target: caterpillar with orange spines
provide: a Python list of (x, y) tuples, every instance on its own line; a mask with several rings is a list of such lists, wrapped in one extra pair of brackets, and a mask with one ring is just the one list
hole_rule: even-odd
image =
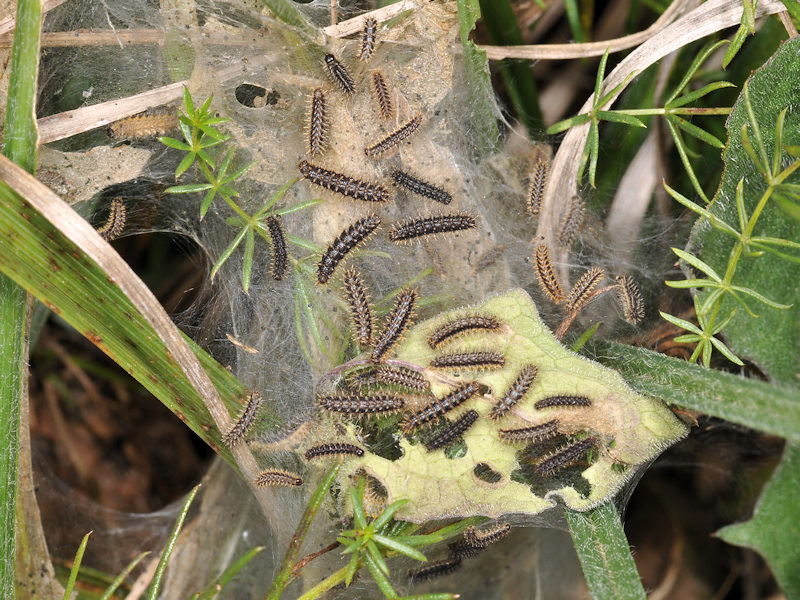
[(124, 203), (121, 198), (114, 198), (111, 203), (107, 220), (105, 224), (96, 230), (99, 235), (107, 242), (117, 238), (121, 234), (125, 227), (126, 219), (126, 209)]
[(351, 415), (363, 415), (387, 413), (393, 413), (402, 410), (405, 406), (405, 401), (403, 397), (391, 394), (367, 395), (322, 395), (317, 398), (320, 407), (330, 412), (341, 413)]
[(324, 443), (307, 449), (304, 456), (307, 461), (317, 457), (336, 455), (350, 455), (360, 457), (364, 455), (364, 450), (356, 445), (348, 443)]
[(616, 277), (618, 298), (623, 308), (623, 312), (625, 320), (635, 325), (644, 318), (644, 302), (638, 287), (630, 275), (622, 275)]
[(343, 275), (343, 281), (346, 295), (354, 325), (355, 336), (358, 344), (362, 348), (371, 346), (372, 340), (372, 333), (373, 311), (362, 280), (357, 270), (351, 267), (346, 270)]
[(312, 93), (310, 103), (308, 134), (308, 153), (312, 156), (319, 156), (327, 149), (328, 136), (327, 104), (325, 94), (322, 88), (315, 88)]
[(506, 429), (500, 429), (498, 433), (500, 439), (506, 442), (511, 443), (523, 442), (531, 444), (535, 444), (543, 442), (556, 437), (560, 433), (558, 429), (559, 424), (557, 420), (552, 420), (541, 424), (529, 427)]
[(424, 566), (416, 569), (408, 570), (408, 576), (413, 581), (422, 580), (426, 580), (442, 576), (451, 573), (460, 567), (462, 562), (460, 557), (451, 557), (451, 558), (435, 561), (431, 561)]
[(348, 94), (353, 94), (355, 91), (355, 85), (352, 77), (349, 72), (333, 54), (329, 53), (325, 55), (324, 60), (328, 75), (340, 90)]
[(389, 89), (382, 72), (378, 71), (373, 71), (372, 75), (373, 87), (381, 116), (385, 119), (391, 119), (394, 115), (394, 107)]
[(576, 312), (582, 309), (591, 299), (591, 293), (601, 280), (605, 277), (605, 273), (603, 269), (598, 267), (592, 267), (584, 273), (574, 285), (569, 294), (566, 301), (567, 309), (572, 312)]
[(504, 416), (509, 410), (521, 400), (528, 391), (535, 380), (538, 370), (536, 366), (528, 363), (520, 372), (504, 396), (492, 409), (489, 416), (494, 420), (497, 420)]
[(115, 122), (110, 124), (107, 131), (109, 136), (114, 139), (136, 139), (149, 138), (167, 133), (178, 128), (178, 120), (176, 112), (161, 112), (150, 114), (141, 114), (121, 119)]
[(394, 148), (411, 135), (418, 129), (422, 121), (422, 115), (418, 113), (414, 117), (374, 145), (365, 148), (365, 155), (372, 157), (378, 156)]
[(501, 325), (499, 320), (495, 317), (490, 315), (472, 314), (469, 314), (450, 320), (439, 327), (428, 337), (427, 342), (432, 349), (436, 349), (441, 345), (463, 334), (477, 330), (495, 331), (499, 329)]
[(274, 215), (266, 218), (266, 225), (269, 232), (273, 250), (272, 259), (272, 278), (276, 281), (282, 280), (286, 273), (288, 266), (288, 259), (286, 241), (283, 226), (280, 216)]
[(303, 160), (298, 164), (298, 168), (302, 175), (312, 183), (333, 192), (365, 202), (387, 202), (391, 197), (389, 191), (382, 185), (368, 182), (318, 166)]
[(269, 470), (265, 470), (259, 473), (254, 482), (257, 487), (298, 487), (303, 485), (303, 479), (295, 473), (282, 470), (273, 469)]
[(222, 439), (226, 446), (232, 447), (242, 440), (254, 422), (257, 414), (262, 402), (262, 398), (259, 392), (251, 392), (247, 400), (241, 413), (232, 427), (226, 434), (224, 434)]
[(558, 395), (556, 396), (552, 396), (539, 400), (534, 404), (534, 408), (538, 410), (546, 408), (557, 407), (587, 407), (591, 406), (591, 401), (588, 397), (582, 396)]
[(455, 421), (442, 431), (435, 435), (424, 444), (427, 450), (431, 451), (449, 446), (453, 443), (477, 421), (479, 415), (476, 410), (471, 409), (466, 412)]
[(318, 265), (318, 282), (325, 285), (336, 268), (349, 252), (359, 245), (377, 229), (381, 222), (377, 215), (371, 214), (354, 222), (343, 231), (331, 244), (323, 254)]
[(470, 352), (451, 353), (440, 355), (433, 358), (430, 363), (430, 367), (454, 370), (458, 371), (463, 370), (485, 370), (502, 368), (505, 364), (505, 358), (501, 353), (492, 351), (476, 351)]
[(435, 216), (418, 218), (394, 223), (389, 233), (389, 239), (394, 242), (403, 242), (429, 235), (456, 232), (475, 228), (477, 224), (474, 216), (466, 214), (445, 214)]
[(443, 189), (421, 179), (407, 172), (397, 169), (395, 169), (391, 174), (392, 179), (399, 185), (418, 195), (425, 197), (445, 205), (451, 203), (452, 197), (450, 193)]
[(370, 358), (370, 362), (377, 363), (382, 362), (385, 357), (401, 338), (412, 318), (414, 305), (419, 291), (415, 288), (401, 290), (396, 299), (395, 304), (379, 337), (375, 342)]
[(407, 435), (416, 429), (439, 418), (449, 411), (459, 406), (479, 393), (485, 386), (479, 382), (473, 381), (461, 385), (445, 396), (433, 402), (421, 409), (411, 414), (406, 416), (401, 424), (403, 431)]
[(411, 390), (420, 391), (425, 390), (430, 388), (430, 382), (421, 373), (407, 368), (383, 366), (377, 370), (375, 377), (376, 381), (387, 384), (394, 385)]
[(511, 532), (511, 525), (508, 523), (501, 523), (487, 530), (479, 530), (474, 527), (469, 527), (464, 533), (464, 541), (470, 546), (477, 548), (484, 548), (505, 538)]
[(552, 263), (548, 246), (545, 244), (540, 244), (536, 246), (535, 257), (535, 266), (540, 286), (543, 290), (556, 305), (565, 299), (565, 296)]
[(360, 51), (357, 57), (362, 62), (368, 61), (371, 57), (375, 49), (378, 23), (374, 17), (367, 17), (364, 22), (364, 27), (362, 37), (362, 42)]
[(546, 476), (576, 461), (592, 450), (597, 446), (597, 438), (591, 436), (558, 450), (544, 458), (537, 464), (536, 470), (541, 476)]

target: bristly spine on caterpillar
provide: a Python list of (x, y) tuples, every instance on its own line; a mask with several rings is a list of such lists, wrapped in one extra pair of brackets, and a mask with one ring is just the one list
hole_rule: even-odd
[(282, 280), (286, 273), (288, 266), (288, 259), (286, 241), (282, 223), (280, 216), (275, 215), (267, 217), (266, 224), (271, 239), (273, 252), (272, 257), (272, 276), (273, 280), (278, 281)]
[(381, 394), (379, 395), (319, 395), (318, 400), (320, 407), (327, 411), (352, 415), (364, 415), (384, 413), (392, 413), (405, 409), (405, 399), (401, 396), (390, 394)]
[(504, 396), (492, 409), (489, 416), (494, 420), (498, 420), (502, 417), (525, 396), (533, 383), (536, 377), (538, 370), (535, 365), (527, 364), (520, 372)]
[(474, 216), (467, 214), (446, 214), (407, 220), (394, 223), (389, 233), (389, 239), (394, 242), (403, 242), (429, 235), (433, 235), (441, 233), (450, 233), (476, 228), (476, 220)]
[(318, 166), (303, 160), (298, 164), (298, 168), (302, 175), (312, 183), (336, 193), (359, 200), (367, 202), (386, 202), (391, 198), (390, 193), (384, 186), (368, 182)]
[(538, 425), (521, 428), (507, 429), (500, 429), (498, 433), (500, 439), (508, 443), (524, 442), (530, 444), (541, 443), (559, 435), (559, 424), (557, 420), (552, 420)]
[(328, 133), (327, 104), (325, 94), (322, 88), (315, 88), (312, 93), (310, 103), (308, 133), (308, 153), (312, 156), (319, 156), (327, 149)]
[(559, 226), (558, 240), (560, 245), (565, 248), (569, 248), (583, 225), (584, 213), (584, 205), (580, 196), (574, 195), (571, 200), (567, 210)]
[(394, 108), (389, 89), (382, 72), (378, 71), (373, 71), (372, 75), (373, 87), (381, 116), (385, 119), (391, 119), (394, 115)]
[(380, 335), (375, 342), (370, 358), (372, 363), (380, 363), (398, 342), (407, 328), (413, 316), (413, 310), (419, 291), (415, 288), (403, 289), (398, 295), (393, 308)]
[(467, 411), (445, 429), (437, 434), (429, 440), (425, 442), (425, 446), (428, 451), (431, 451), (449, 446), (453, 443), (477, 421), (479, 414), (473, 409)]
[(536, 466), (536, 470), (541, 476), (546, 476), (574, 462), (595, 448), (597, 444), (597, 438), (592, 436), (576, 442), (570, 445), (560, 449), (542, 459)]
[(125, 227), (126, 219), (126, 208), (121, 198), (114, 198), (111, 203), (107, 220), (105, 224), (96, 230), (99, 235), (107, 242), (117, 238), (121, 234)]
[(345, 258), (347, 254), (360, 244), (376, 230), (381, 222), (377, 215), (371, 214), (354, 222), (341, 233), (331, 244), (323, 254), (318, 265), (318, 282), (325, 285), (340, 262)]
[(477, 548), (484, 548), (505, 538), (511, 532), (511, 525), (508, 523), (501, 523), (486, 530), (477, 530), (474, 526), (467, 529), (464, 533), (464, 541), (470, 546)]
[(304, 456), (307, 461), (317, 457), (336, 455), (352, 455), (358, 457), (363, 456), (364, 450), (358, 446), (348, 443), (324, 443), (307, 449)]
[(353, 322), (356, 341), (361, 348), (371, 347), (372, 342), (373, 324), (373, 310), (359, 272), (354, 268), (350, 267), (343, 273), (343, 283)]
[(566, 307), (571, 312), (579, 312), (591, 299), (591, 293), (601, 280), (605, 277), (605, 273), (603, 269), (595, 266), (586, 271), (574, 285), (569, 294), (566, 301)]
[(402, 429), (406, 435), (426, 424), (437, 419), (442, 416), (447, 412), (457, 407), (473, 397), (486, 387), (483, 384), (473, 381), (461, 385), (445, 396), (433, 402), (416, 412), (406, 416), (401, 424)]
[(354, 82), (349, 72), (333, 54), (329, 53), (325, 55), (324, 59), (328, 74), (332, 81), (344, 92), (348, 94), (353, 94), (355, 90)]
[(378, 156), (394, 148), (411, 135), (419, 128), (422, 120), (422, 114), (417, 114), (410, 120), (381, 140), (372, 146), (365, 148), (365, 155), (373, 157)]
[(452, 197), (450, 193), (443, 189), (402, 170), (395, 169), (390, 175), (396, 183), (416, 194), (446, 205), (451, 203)]
[(243, 409), (230, 431), (223, 435), (223, 443), (229, 448), (234, 446), (243, 440), (248, 431), (253, 424), (262, 402), (262, 398), (259, 392), (251, 392)]
[(431, 561), (424, 566), (416, 569), (409, 570), (408, 575), (411, 581), (426, 580), (442, 576), (451, 573), (460, 567), (462, 562), (460, 557), (452, 557), (447, 559), (436, 561)]
[(557, 275), (551, 261), (549, 249), (546, 244), (540, 244), (536, 246), (535, 257), (535, 266), (539, 283), (541, 288), (554, 303), (558, 304), (563, 301), (565, 297)]
[(530, 213), (535, 216), (539, 214), (549, 171), (549, 162), (542, 157), (539, 157), (530, 176), (528, 192), (528, 202), (527, 206)]
[(544, 398), (538, 401), (534, 404), (534, 408), (538, 410), (555, 407), (587, 407), (591, 406), (591, 401), (588, 397), (582, 396), (558, 395)]
[(365, 62), (370, 59), (375, 49), (378, 23), (374, 17), (367, 17), (364, 22), (364, 27), (362, 37), (362, 42), (360, 51), (357, 57), (359, 61)]
[(497, 369), (502, 368), (505, 364), (505, 359), (502, 353), (491, 351), (476, 351), (472, 352), (466, 352), (445, 354), (434, 357), (430, 363), (430, 367), (454, 370), (478, 370)]
[(428, 337), (427, 342), (432, 349), (436, 349), (441, 345), (458, 337), (464, 334), (477, 330), (495, 331), (499, 329), (501, 325), (498, 319), (491, 315), (472, 314), (468, 314), (463, 316), (455, 318), (445, 323), (439, 327)]
[(633, 324), (640, 322), (644, 316), (644, 302), (638, 287), (633, 279), (630, 275), (622, 275), (616, 277), (618, 298), (622, 307), (625, 320)]
[(265, 470), (259, 473), (254, 482), (257, 487), (298, 487), (303, 485), (303, 479), (295, 473), (287, 471), (275, 469)]

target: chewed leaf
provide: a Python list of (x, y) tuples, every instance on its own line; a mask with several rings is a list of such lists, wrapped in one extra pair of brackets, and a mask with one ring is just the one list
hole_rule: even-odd
[[(453, 423), (475, 410), (478, 419), (459, 434), (466, 451), (455, 441), (455, 452), (428, 442), (447, 428), (439, 424), (426, 431), (397, 430), (393, 436), (399, 440), (399, 454), (386, 458), (370, 452), (348, 461), (340, 473), (342, 480), (358, 472), (369, 474), (387, 492), (387, 503), (404, 497), (410, 501), (398, 512), (398, 518), (418, 522), (445, 517), (485, 515), (494, 518), (511, 513), (532, 515), (554, 507), (559, 496), (571, 509), (586, 510), (613, 496), (637, 469), (688, 432), (686, 428), (661, 401), (634, 393), (618, 373), (575, 354), (560, 344), (540, 319), (533, 301), (523, 290), (515, 290), (474, 307), (449, 311), (411, 328), (393, 355), (393, 360), (417, 366), (430, 379), (432, 395), (439, 399), (469, 380), (481, 383), (481, 390), (445, 416)], [(427, 339), (447, 322), (475, 313), (498, 319), (498, 329), (470, 331), (453, 342), (453, 350), (467, 352), (484, 348), (504, 355), (503, 368), (464, 373), (428, 366), (442, 352), (431, 348)], [(500, 437), (500, 430), (534, 426), (557, 421), (558, 438), (549, 445), (537, 442), (528, 447)], [(536, 377), (509, 411), (495, 421), (489, 415), (525, 368), (537, 367)], [(347, 426), (347, 439), (362, 444), (355, 426)], [(559, 398), (589, 399), (578, 403), (553, 401)], [(432, 396), (419, 402), (433, 402)]]

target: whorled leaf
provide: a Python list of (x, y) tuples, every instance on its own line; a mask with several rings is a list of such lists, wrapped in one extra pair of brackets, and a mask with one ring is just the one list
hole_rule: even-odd
[[(687, 433), (687, 429), (661, 401), (634, 393), (616, 372), (573, 353), (559, 343), (540, 318), (532, 300), (523, 290), (514, 290), (474, 307), (449, 311), (413, 327), (399, 345), (390, 362), (416, 366), (429, 379), (433, 395), (440, 398), (465, 381), (479, 381), (490, 391), (472, 398), (453, 411), (458, 416), (474, 409), (481, 416), (463, 435), (464, 449), (428, 451), (415, 434), (404, 436), (400, 428), (393, 434), (402, 455), (394, 460), (368, 451), (361, 457), (347, 461), (340, 478), (362, 471), (375, 478), (388, 493), (387, 503), (404, 497), (410, 501), (397, 513), (401, 519), (417, 522), (446, 517), (482, 515), (495, 518), (509, 513), (535, 514), (555, 506), (560, 496), (571, 509), (586, 510), (613, 496), (640, 466)], [(569, 442), (592, 436), (599, 441), (588, 462), (577, 460), (574, 467), (543, 476), (536, 473), (535, 466), (547, 450), (523, 452), (523, 445), (501, 442), (497, 430), (537, 425), (557, 418), (563, 439), (551, 447), (551, 452)], [(478, 349), (503, 353), (506, 365), (497, 370), (461, 373), (428, 367), (433, 357), (444, 352), (466, 352)], [(433, 350), (426, 341), (432, 332), (444, 323), (467, 314), (492, 315), (503, 324), (496, 331), (474, 331)], [(530, 363), (539, 369), (533, 384), (521, 401), (501, 419), (494, 421), (487, 416), (524, 367)], [(588, 397), (591, 407), (552, 407), (537, 410), (533, 405), (544, 398), (563, 395)], [(348, 427), (349, 441), (363, 445), (355, 426)], [(420, 406), (432, 401), (433, 397), (420, 397)]]

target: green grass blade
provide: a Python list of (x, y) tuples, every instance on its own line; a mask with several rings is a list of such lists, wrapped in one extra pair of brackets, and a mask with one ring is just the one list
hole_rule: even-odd
[[(28, 342), (27, 296), (22, 288), (4, 275), (0, 273), (0, 437), (0, 534), (0, 597), (14, 598), (17, 521), (17, 471), (19, 451), (20, 409), (27, 372)], [(40, 48), (42, 9), (40, 0), (17, 0), (16, 25), (11, 52), (3, 152), (6, 157), (30, 173), (34, 173), (37, 163), (38, 134), (35, 111)]]
[(84, 553), (90, 536), (92, 532), (88, 532), (83, 538), (80, 544), (74, 559), (66, 586), (63, 598), (65, 600), (69, 600), (73, 591)]
[(603, 364), (618, 370), (633, 389), (641, 393), (661, 398), (668, 403), (678, 405), (749, 427), (786, 438), (794, 443), (800, 443), (800, 393), (796, 390), (785, 387), (704, 368), (646, 350), (610, 342), (590, 341), (586, 347), (586, 353)]
[(309, 502), (292, 539), (276, 576), (264, 600), (279, 600), (288, 582), (291, 572), (306, 536), (315, 517), (328, 493), (330, 487), (337, 475), (341, 464), (337, 464), (332, 467), (317, 487)]
[(197, 600), (212, 600), (218, 596), (225, 588), (240, 570), (246, 566), (252, 559), (264, 549), (262, 545), (251, 549), (232, 564), (201, 593), (197, 596)]
[(162, 578), (182, 527), (192, 503), (202, 484), (198, 484), (189, 493), (184, 503), (171, 533), (163, 551), (158, 564), (145, 600), (157, 600)]
[(114, 580), (104, 592), (100, 599), (101, 600), (111, 600), (113, 597), (116, 591), (129, 575), (136, 567), (149, 553), (149, 552), (143, 552), (137, 556), (134, 560), (129, 563), (125, 568)]
[[(47, 188), (31, 178), (20, 180), (21, 174), (4, 159), (0, 159), (0, 176), (24, 191), (30, 200), (25, 200), (6, 185), (0, 183), (0, 269), (47, 305), (118, 363), (213, 448), (234, 466), (232, 456), (222, 443), (220, 432), (206, 404), (210, 395), (218, 393), (229, 415), (239, 413), (242, 398), (248, 391), (234, 376), (194, 344), (188, 344), (216, 390), (205, 385), (202, 394), (194, 384), (201, 375), (196, 371), (189, 375), (174, 356), (186, 339), (169, 341), (174, 351), (168, 351), (166, 335), (178, 335), (166, 314), (155, 315), (156, 300), (115, 253), (102, 254), (87, 223)], [(49, 219), (33, 206), (39, 206), (50, 214)], [(72, 240), (86, 242), (86, 252)], [(57, 221), (64, 231), (55, 227), (50, 219)], [(145, 305), (152, 313), (147, 315), (142, 312)], [(161, 333), (155, 330), (154, 322), (158, 322)]]
[(646, 599), (645, 593), (625, 536), (620, 518), (613, 503), (605, 503), (586, 512), (565, 510), (567, 521), (589, 590), (595, 600)]

